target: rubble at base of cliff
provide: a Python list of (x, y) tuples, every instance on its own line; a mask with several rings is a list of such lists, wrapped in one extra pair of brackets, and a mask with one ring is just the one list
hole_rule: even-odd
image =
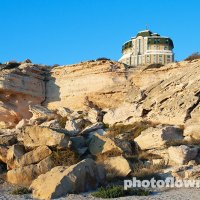
[(8, 63), (0, 65), (0, 177), (3, 182), (31, 189), (33, 198), (42, 199), (52, 199), (62, 197), (72, 193), (81, 193), (91, 191), (114, 184), (122, 184), (124, 180), (134, 176), (140, 179), (146, 179), (150, 177), (174, 177), (178, 179), (195, 180), (200, 178), (200, 134), (199, 130), (200, 118), (200, 59), (192, 62), (185, 61), (178, 63), (171, 63), (160, 68), (145, 69), (145, 67), (137, 68), (127, 68), (124, 64), (108, 60), (99, 61), (85, 62), (70, 66), (60, 66), (52, 68), (34, 64), (28, 61), (21, 63)]

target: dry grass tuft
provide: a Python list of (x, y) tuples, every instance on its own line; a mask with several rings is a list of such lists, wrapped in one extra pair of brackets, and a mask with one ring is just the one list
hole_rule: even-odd
[(198, 59), (200, 59), (200, 55), (199, 52), (196, 52), (192, 54), (185, 59), (185, 61), (192, 61)]
[(161, 173), (163, 169), (167, 167), (166, 166), (163, 160), (163, 163), (155, 165), (151, 165), (137, 164), (134, 165), (133, 170), (132, 177), (136, 177), (137, 179), (144, 180), (150, 180), (151, 178), (160, 179), (162, 178), (159, 175), (160, 171)]
[(79, 155), (73, 151), (69, 149), (64, 149), (66, 150), (59, 150), (53, 151), (52, 155), (51, 156), (52, 160), (54, 164), (54, 166), (69, 166), (75, 164), (77, 164), (80, 160)]

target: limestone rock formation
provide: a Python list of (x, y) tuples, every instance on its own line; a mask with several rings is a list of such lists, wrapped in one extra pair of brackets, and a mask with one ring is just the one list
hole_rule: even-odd
[(181, 165), (186, 164), (191, 160), (195, 159), (195, 156), (196, 158), (198, 152), (198, 148), (195, 147), (191, 148), (185, 145), (180, 145), (182, 146), (170, 147), (168, 150), (170, 159), (176, 163)]
[(101, 153), (105, 153), (112, 150), (115, 150), (119, 152), (123, 152), (123, 150), (118, 146), (117, 145), (113, 140), (108, 137), (99, 135), (100, 134), (95, 133), (91, 139), (90, 143), (89, 144), (89, 149), (92, 155), (95, 155)]
[(41, 66), (29, 63), (20, 64), (11, 66), (9, 64), (5, 64), (4, 68), (0, 70), (0, 88), (1, 92), (0, 99), (0, 128), (10, 127), (14, 127), (22, 118), (27, 119), (31, 118), (31, 114), (28, 109), (30, 105), (41, 104), (45, 99), (45, 87), (44, 78), (45, 68)]
[[(119, 176), (125, 177), (134, 171), (134, 166), (139, 165), (139, 169), (146, 170), (153, 164), (157, 165), (155, 169), (163, 164), (174, 168), (180, 165), (179, 169), (171, 172), (167, 169), (169, 174), (184, 178), (199, 178), (200, 154), (199, 148), (200, 130), (200, 59), (192, 61), (186, 61), (168, 64), (159, 68), (149, 68), (145, 66), (136, 68), (127, 66), (121, 63), (107, 60), (83, 62), (75, 65), (50, 68), (40, 65), (35, 65), (29, 62), (21, 63), (7, 63), (0, 66), (0, 164), (8, 168), (7, 180), (12, 183), (26, 185), (32, 184), (34, 198), (56, 198), (71, 192), (82, 192), (96, 187), (105, 181), (105, 171), (96, 164), (91, 158), (103, 164), (107, 171), (115, 171), (114, 177)], [(59, 165), (64, 165), (53, 169), (52, 168)]]
[(21, 166), (25, 166), (38, 163), (44, 159), (51, 155), (52, 151), (46, 146), (39, 146), (39, 147), (27, 153), (26, 153), (22, 156), (21, 157), (18, 161), (18, 165)]
[(92, 159), (86, 159), (73, 166), (67, 167), (61, 166), (53, 168), (51, 171), (43, 175), (40, 175), (30, 186), (33, 191), (33, 197), (39, 199), (51, 199), (60, 197), (65, 195), (68, 193), (74, 193), (85, 192), (94, 189), (96, 189), (99, 185), (104, 183), (105, 179), (105, 170), (101, 167), (96, 164)]
[(61, 148), (63, 147), (67, 147), (69, 143), (69, 136), (61, 132), (56, 131), (46, 127), (34, 126), (26, 126), (19, 135), (18, 138), (18, 140), (22, 141), (25, 147), (36, 147), (44, 145), (49, 146), (57, 146)]
[(131, 170), (132, 172), (130, 165), (126, 159), (122, 156), (118, 156), (116, 157), (112, 157), (108, 158), (104, 161), (105, 169), (109, 171), (110, 171), (116, 175), (114, 176), (125, 177), (130, 174)]
[(37, 164), (33, 164), (13, 169), (7, 172), (7, 181), (11, 183), (16, 184), (28, 186), (32, 183), (32, 181), (38, 177), (38, 176), (47, 172), (53, 167), (53, 165), (52, 161), (50, 157), (48, 157), (44, 159)]
[(151, 127), (143, 131), (135, 140), (139, 146), (142, 150), (153, 149), (160, 149), (164, 148), (166, 144), (168, 144), (182, 141), (183, 139), (183, 132), (180, 128), (173, 126), (163, 126), (165, 127), (160, 126), (154, 127), (156, 128)]

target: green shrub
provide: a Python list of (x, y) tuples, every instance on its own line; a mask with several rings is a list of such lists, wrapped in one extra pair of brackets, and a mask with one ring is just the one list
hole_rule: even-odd
[(185, 59), (185, 61), (192, 61), (196, 59), (200, 59), (200, 55), (199, 52), (196, 52), (192, 54)]
[(104, 57), (100, 57), (96, 59), (96, 61), (109, 60), (111, 59)]
[(15, 189), (14, 189), (11, 194), (14, 195), (19, 195), (28, 194), (32, 192), (31, 190), (25, 187), (19, 187)]
[(149, 190), (141, 189), (134, 189), (124, 190), (123, 186), (110, 186), (108, 187), (103, 187), (99, 188), (97, 192), (92, 193), (92, 196), (99, 198), (116, 198), (121, 197), (134, 195), (139, 196), (146, 196), (150, 194), (150, 192)]

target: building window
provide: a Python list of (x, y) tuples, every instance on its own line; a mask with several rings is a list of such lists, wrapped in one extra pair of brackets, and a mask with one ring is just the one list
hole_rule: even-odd
[(154, 55), (154, 63), (156, 63), (156, 55)]
[(151, 56), (147, 55), (147, 63), (150, 63), (150, 57)]
[(164, 46), (164, 50), (168, 50), (168, 46)]
[(159, 55), (159, 63), (162, 63), (162, 55)]

